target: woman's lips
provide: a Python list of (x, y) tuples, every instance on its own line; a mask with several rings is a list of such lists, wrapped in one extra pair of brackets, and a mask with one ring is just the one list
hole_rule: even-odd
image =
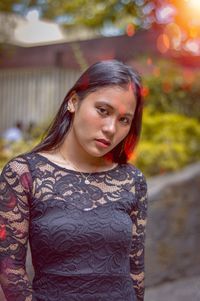
[(101, 139), (95, 139), (98, 145), (102, 147), (106, 147), (110, 146), (111, 143), (105, 140)]

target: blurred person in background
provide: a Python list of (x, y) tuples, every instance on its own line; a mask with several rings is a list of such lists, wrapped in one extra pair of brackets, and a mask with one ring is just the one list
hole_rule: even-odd
[(21, 121), (17, 121), (15, 125), (14, 126), (7, 129), (2, 133), (2, 138), (7, 142), (15, 142), (19, 141), (23, 139), (23, 123)]

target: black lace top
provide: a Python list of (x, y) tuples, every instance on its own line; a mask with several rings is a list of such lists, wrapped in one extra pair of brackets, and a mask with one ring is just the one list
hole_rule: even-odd
[[(127, 301), (144, 301), (144, 245), (147, 208), (147, 187), (143, 174), (131, 164), (121, 164), (110, 170), (92, 173), (89, 178), (91, 184), (84, 184), (85, 177), (88, 173), (81, 174), (76, 171), (61, 167), (40, 154), (30, 153), (18, 156), (7, 163), (2, 172), (0, 186), (1, 193), (0, 198), (0, 281), (7, 301)], [(29, 238), (35, 274), (32, 285), (28, 278), (25, 267), (27, 244)]]

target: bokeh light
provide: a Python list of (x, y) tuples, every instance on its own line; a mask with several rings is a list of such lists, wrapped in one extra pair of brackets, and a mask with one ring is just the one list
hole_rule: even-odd
[(164, 34), (160, 34), (157, 39), (157, 49), (162, 53), (166, 53), (168, 51), (170, 44), (170, 43), (168, 35)]
[(147, 86), (143, 86), (142, 90), (141, 88), (141, 93), (144, 98), (148, 96), (149, 94), (149, 88)]
[(170, 82), (166, 81), (164, 82), (163, 83), (162, 88), (165, 93), (167, 93), (171, 92), (172, 88), (172, 86)]
[(152, 65), (152, 59), (153, 58), (149, 57), (147, 59), (147, 65), (150, 66)]
[(168, 4), (163, 6), (158, 9), (157, 8), (156, 15), (156, 16), (158, 23), (167, 24), (165, 23), (171, 22), (175, 13), (175, 8), (171, 5)]
[(33, 22), (38, 21), (39, 17), (39, 11), (36, 9), (31, 9), (27, 12), (26, 17), (26, 19), (31, 22)]
[(131, 23), (129, 23), (126, 27), (126, 34), (131, 37), (132, 36), (135, 34), (135, 25)]
[(185, 0), (186, 3), (187, 1), (188, 7), (190, 7), (192, 9), (199, 11), (200, 14), (200, 1), (198, 0)]
[(155, 77), (159, 77), (160, 75), (160, 68), (156, 66), (155, 66), (153, 70), (153, 74)]
[(157, 23), (162, 24), (163, 31), (161, 35), (157, 38), (157, 49), (163, 54), (171, 50), (172, 50), (175, 55), (175, 51), (181, 51), (186, 52), (191, 55), (200, 55), (200, 0), (185, 0), (181, 1), (177, 0), (173, 0), (166, 2), (160, 2), (160, 7), (157, 8), (156, 13), (156, 17)]
[(198, 55), (200, 52), (200, 41), (190, 39), (190, 40), (187, 41), (184, 46), (184, 49), (194, 54), (194, 55)]
[(167, 36), (169, 40), (169, 47), (173, 49), (177, 49), (178, 50), (182, 41), (182, 36), (180, 27), (175, 23), (173, 22), (168, 24), (167, 24), (164, 29), (164, 34), (167, 35)]

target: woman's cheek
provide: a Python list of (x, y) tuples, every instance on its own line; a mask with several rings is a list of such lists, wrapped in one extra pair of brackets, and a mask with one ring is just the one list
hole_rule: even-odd
[(93, 126), (96, 124), (97, 126), (101, 121), (101, 119), (97, 111), (95, 110), (90, 110), (92, 111), (87, 111), (84, 116), (84, 123), (87, 124), (88, 124), (88, 126), (94, 125)]
[(123, 132), (119, 135), (117, 144), (119, 144), (122, 140), (126, 138), (129, 132), (129, 130), (123, 130)]

